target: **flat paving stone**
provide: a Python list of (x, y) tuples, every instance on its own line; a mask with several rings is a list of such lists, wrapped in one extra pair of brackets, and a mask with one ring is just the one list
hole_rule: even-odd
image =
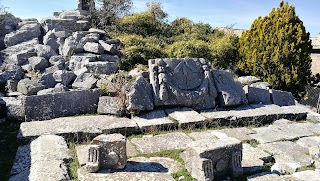
[(70, 117), (58, 118), (46, 121), (23, 122), (20, 126), (20, 129), (17, 138), (21, 140), (34, 138), (43, 135), (51, 134), (56, 135), (64, 135), (73, 136), (77, 135), (88, 136), (92, 137), (100, 134), (107, 133), (120, 133), (124, 135), (137, 132), (139, 130), (136, 122), (130, 119), (126, 118), (120, 118), (112, 116), (104, 115), (98, 115), (96, 116), (82, 116)]
[(280, 176), (278, 174), (267, 172), (262, 172), (264, 173), (260, 173), (247, 177), (247, 181), (278, 181), (280, 180)]
[(152, 153), (166, 150), (185, 149), (187, 144), (193, 141), (193, 140), (184, 133), (180, 132), (172, 132), (174, 133), (162, 134), (153, 136), (151, 135), (145, 136), (142, 138), (135, 138), (131, 139), (131, 143), (133, 143), (140, 152), (144, 154), (145, 153)]
[(320, 181), (320, 171), (318, 170), (312, 171), (314, 170), (307, 170), (305, 171), (297, 172), (291, 175), (291, 178), (295, 178), (296, 180), (303, 181)]
[(206, 139), (218, 140), (219, 139), (216, 135), (212, 133), (214, 131), (208, 130), (210, 131), (194, 132), (188, 133), (188, 136), (192, 138), (195, 141)]
[(310, 166), (312, 165), (313, 161), (308, 152), (309, 152), (307, 148), (302, 147), (297, 144), (293, 142), (287, 141), (281, 141), (283, 142), (278, 142), (263, 144), (258, 145), (258, 148), (260, 148), (265, 151), (273, 155), (275, 162), (271, 169), (278, 172), (282, 174), (293, 174), (299, 169)]
[(9, 180), (12, 181), (18, 181), (41, 180), (46, 180), (50, 181), (59, 180), (68, 180), (70, 179), (68, 174), (67, 163), (70, 159), (69, 150), (65, 141), (62, 137), (54, 135), (43, 135), (33, 141), (29, 144), (21, 147), (18, 150), (15, 161), (12, 168), (12, 175)]
[(190, 108), (176, 108), (172, 109), (167, 109), (165, 110), (168, 115), (170, 118), (175, 120), (179, 123), (179, 127), (184, 128), (192, 128), (196, 126), (204, 126), (206, 123), (206, 118), (197, 112)]
[(121, 181), (125, 180), (142, 181), (175, 181), (170, 174), (178, 171), (182, 168), (181, 164), (170, 158), (156, 157), (147, 158), (141, 157), (136, 157), (128, 160), (126, 167), (122, 170), (117, 171), (113, 170), (103, 170), (98, 173), (87, 173), (84, 167), (81, 167), (78, 171), (78, 177), (80, 181), (99, 181), (104, 180)]
[(243, 146), (243, 150), (242, 165), (244, 173), (244, 174), (255, 173), (261, 171), (263, 171), (265, 168), (264, 163), (272, 160), (272, 156), (261, 149), (259, 148), (255, 148), (248, 144), (244, 143)]
[(228, 128), (220, 130), (216, 130), (225, 134), (229, 137), (232, 137), (237, 139), (241, 141), (250, 141), (255, 140), (249, 135), (256, 133), (256, 132), (245, 127), (241, 127), (243, 128)]
[(299, 120), (304, 119), (307, 115), (308, 111), (297, 106), (287, 106), (281, 107), (273, 104), (271, 105), (249, 105), (240, 107), (234, 110), (226, 110), (222, 111), (218, 110), (208, 110), (200, 112), (200, 114), (207, 118), (208, 118), (209, 124), (213, 126), (232, 126), (253, 125), (257, 126), (272, 122), (279, 119), (285, 118), (291, 120)]
[(260, 143), (267, 143), (279, 141), (290, 140), (295, 140), (302, 137), (312, 136), (320, 133), (320, 125), (308, 122), (294, 123), (290, 124), (279, 124), (271, 125), (267, 127), (254, 128), (253, 130), (256, 131), (256, 134), (251, 134), (251, 137), (255, 139)]
[(313, 136), (309, 137), (305, 137), (301, 138), (295, 142), (297, 143), (297, 144), (303, 147), (308, 148), (315, 146), (316, 146), (320, 145), (320, 136)]
[(154, 132), (158, 131), (175, 129), (176, 127), (176, 123), (168, 118), (164, 110), (156, 110), (151, 112), (142, 114), (133, 118), (133, 120), (137, 123), (139, 127), (142, 132)]

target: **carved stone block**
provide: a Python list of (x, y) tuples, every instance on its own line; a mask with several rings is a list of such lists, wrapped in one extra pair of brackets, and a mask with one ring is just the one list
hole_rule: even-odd
[(149, 61), (150, 82), (152, 86), (154, 94), (154, 102), (155, 106), (181, 106), (190, 107), (196, 110), (215, 108), (215, 99), (217, 95), (216, 89), (214, 85), (213, 78), (209, 63), (205, 59), (191, 58), (187, 58), (185, 59), (153, 59)]
[(87, 172), (96, 172), (102, 169), (123, 169), (126, 165), (127, 161), (126, 144), (126, 139), (123, 135), (119, 134), (114, 134), (104, 135), (104, 134), (98, 136), (92, 140), (91, 144), (88, 151), (88, 161), (86, 165), (86, 168)]
[(189, 144), (187, 149), (180, 155), (185, 160), (187, 170), (191, 173), (191, 175), (199, 181), (208, 181), (224, 179), (228, 176), (238, 176), (242, 174), (243, 170), (241, 165), (242, 157), (242, 142), (236, 139), (227, 137), (229, 138), (226, 138), (214, 141), (215, 140), (205, 139), (196, 141)]

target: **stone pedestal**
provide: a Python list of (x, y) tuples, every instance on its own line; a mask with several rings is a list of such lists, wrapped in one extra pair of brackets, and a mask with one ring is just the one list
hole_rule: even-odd
[(242, 174), (243, 170), (241, 165), (242, 157), (242, 142), (236, 139), (230, 137), (222, 139), (216, 141), (208, 139), (200, 140), (190, 143), (185, 151), (181, 155), (185, 162), (187, 170), (191, 173), (191, 175), (199, 181), (208, 181), (224, 179), (224, 177), (231, 176), (238, 176)]
[(86, 165), (86, 168), (87, 172), (97, 172), (102, 169), (123, 169), (126, 165), (127, 161), (126, 144), (126, 139), (123, 135), (119, 134), (114, 134), (104, 135), (105, 134), (98, 136), (92, 140), (91, 144), (88, 151), (88, 161)]

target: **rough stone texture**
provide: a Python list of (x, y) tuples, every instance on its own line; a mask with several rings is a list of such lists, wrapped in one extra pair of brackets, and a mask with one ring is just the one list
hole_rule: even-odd
[(247, 95), (248, 103), (251, 104), (263, 104), (268, 105), (266, 104), (271, 104), (271, 102), (269, 90), (252, 87), (246, 86), (243, 89)]
[(304, 122), (302, 123), (290, 123), (271, 125), (267, 127), (254, 128), (253, 130), (256, 131), (256, 134), (252, 134), (251, 137), (255, 139), (260, 143), (267, 143), (286, 140), (294, 140), (298, 138), (315, 135), (320, 133), (320, 125), (313, 124), (308, 122)]
[(124, 109), (123, 102), (123, 101), (118, 97), (103, 96), (99, 98), (99, 100), (97, 112), (99, 114), (108, 114), (121, 115)]
[(237, 80), (243, 85), (251, 85), (249, 84), (255, 83), (261, 80), (261, 79), (258, 78), (254, 76), (241, 76), (240, 78), (239, 76)]
[(209, 130), (211, 131), (194, 132), (188, 134), (188, 136), (190, 136), (193, 140), (197, 141), (200, 140), (204, 140), (208, 139), (213, 140), (217, 140), (220, 138), (217, 135), (212, 133), (214, 131)]
[(108, 170), (104, 170), (98, 173), (87, 173), (84, 167), (81, 167), (78, 171), (78, 177), (80, 181), (93, 181), (106, 180), (121, 181), (131, 179), (129, 180), (150, 181), (176, 181), (170, 174), (178, 171), (183, 167), (179, 163), (169, 158), (157, 157), (146, 158), (142, 157), (136, 157), (128, 160), (127, 165), (125, 169), (120, 171)]
[(30, 57), (28, 60), (31, 66), (31, 69), (35, 71), (42, 71), (46, 69), (49, 65), (49, 61), (46, 59), (42, 57)]
[(66, 19), (54, 18), (50, 18), (48, 19), (44, 19), (42, 22), (43, 27), (46, 32), (47, 32), (54, 29), (57, 31), (69, 31), (73, 32), (78, 31), (85, 31), (89, 29), (90, 27), (90, 22), (86, 21), (79, 21), (72, 19)]
[(273, 104), (275, 104), (281, 106), (286, 106), (295, 105), (295, 101), (293, 96), (292, 93), (284, 91), (275, 90), (270, 90), (271, 96), (271, 97)]
[(108, 75), (116, 72), (119, 68), (119, 62), (90, 62), (85, 65), (89, 72), (100, 74), (106, 74)]
[(149, 60), (149, 68), (150, 82), (152, 86), (154, 94), (154, 100), (155, 106), (177, 106), (190, 107), (196, 110), (215, 108), (215, 99), (217, 95), (216, 89), (213, 82), (212, 72), (210, 70), (208, 62), (203, 59), (190, 59), (157, 59)]
[(141, 153), (152, 153), (167, 150), (181, 149), (185, 149), (187, 144), (191, 142), (192, 140), (185, 134), (181, 132), (176, 132), (172, 133), (164, 134), (154, 136), (150, 135), (149, 136), (145, 136), (142, 138), (132, 138), (131, 142), (136, 145), (137, 150), (141, 151)]
[(176, 125), (173, 121), (169, 119), (163, 110), (157, 110), (150, 112), (141, 114), (133, 118), (133, 119), (137, 124), (143, 133), (144, 132), (154, 132), (162, 130), (170, 130), (175, 128), (176, 126)]
[(96, 113), (97, 106), (99, 97), (103, 94), (101, 90), (84, 90), (82, 91), (69, 91), (64, 93), (60, 93), (48, 95), (29, 96), (25, 98), (24, 106), (25, 110), (25, 120), (28, 121), (42, 120), (46, 120), (59, 117), (70, 116), (89, 113), (88, 114)]
[(249, 181), (275, 181), (280, 180), (280, 176), (278, 174), (267, 172), (262, 172), (264, 173), (260, 173), (247, 177), (247, 180)]
[(8, 119), (19, 120), (19, 121), (23, 121), (25, 116), (24, 103), (25, 97), (21, 96), (23, 97), (16, 97), (18, 98), (12, 97), (1, 97), (1, 99), (5, 102), (6, 106), (6, 114)]
[(227, 136), (223, 136), (220, 138), (229, 137), (235, 138), (241, 141), (253, 141), (253, 139), (250, 135), (255, 133), (256, 132), (245, 127), (241, 127), (243, 128), (228, 128), (220, 130), (213, 131), (213, 134), (215, 134), (215, 132), (220, 132), (226, 135)]
[(123, 135), (119, 134), (111, 134), (107, 135), (103, 134), (96, 137), (92, 140), (91, 145), (99, 145), (100, 149), (99, 150), (99, 157), (97, 161), (99, 162), (99, 169), (123, 169), (126, 165), (127, 161), (126, 144), (126, 139)]
[(69, 152), (67, 145), (65, 141), (62, 137), (54, 135), (44, 135), (33, 141), (28, 145), (23, 146), (19, 147), (14, 164), (11, 171), (12, 175), (9, 180), (12, 181), (42, 180), (54, 181), (59, 180), (68, 180), (70, 179), (68, 174), (67, 163), (70, 158), (68, 154)]
[(22, 69), (17, 67), (17, 69), (13, 70), (7, 70), (3, 72), (0, 73), (0, 85), (4, 85), (5, 83), (11, 79), (11, 80), (15, 80), (18, 81), (22, 79), (24, 75), (24, 73)]
[(104, 47), (99, 44), (100, 43), (87, 42), (83, 47), (85, 51), (92, 53), (101, 54), (104, 52)]
[(234, 126), (251, 125), (255, 125), (255, 126), (273, 122), (273, 121), (284, 118), (291, 120), (301, 120), (306, 118), (308, 111), (298, 106), (288, 106), (280, 107), (276, 105), (251, 105), (249, 106), (240, 107), (234, 110), (212, 110), (202, 111), (200, 114), (209, 119), (209, 126)]
[(59, 70), (55, 72), (54, 71), (53, 76), (56, 82), (61, 83), (66, 86), (68, 86), (75, 80), (76, 76), (72, 71), (60, 70)]
[(86, 136), (99, 135), (105, 133), (120, 133), (124, 135), (133, 133), (137, 132), (138, 128), (135, 122), (129, 119), (125, 118), (119, 118), (112, 116), (102, 115), (97, 116), (82, 116), (70, 117), (58, 118), (46, 121), (25, 122), (21, 124), (19, 133), (18, 134), (18, 139), (31, 139), (38, 136), (46, 134), (69, 135), (73, 136), (77, 135), (79, 136), (83, 135), (85, 138)]
[(114, 55), (118, 54), (118, 51), (115, 45), (111, 44), (104, 43), (106, 42), (102, 40), (100, 40), (99, 43), (104, 49), (106, 51), (109, 53), (113, 54)]
[(214, 70), (213, 73), (214, 80), (218, 93), (218, 102), (219, 106), (224, 107), (232, 106), (236, 106), (247, 103), (247, 99), (243, 89), (242, 88), (241, 84), (234, 81), (233, 74), (229, 72), (222, 70)]
[(61, 84), (57, 84), (54, 88), (52, 88), (41, 90), (37, 92), (37, 95), (45, 95), (50, 94), (63, 93), (69, 90), (67, 89), (69, 88), (67, 88)]
[(18, 30), (5, 35), (4, 42), (7, 48), (8, 47), (27, 41), (30, 40), (34, 38), (37, 38), (41, 36), (41, 25), (37, 23), (33, 23), (35, 24), (27, 24), (23, 26)]
[(270, 84), (267, 82), (255, 82), (257, 83), (253, 83), (249, 86), (252, 87), (263, 89), (269, 90)]
[(96, 88), (97, 80), (94, 76), (93, 74), (89, 73), (84, 73), (79, 75), (78, 75), (76, 79), (74, 81), (72, 85), (72, 88), (77, 89), (91, 89)]
[(56, 56), (57, 54), (51, 47), (47, 45), (43, 45), (39, 44), (40, 45), (35, 46), (35, 51), (36, 49), (37, 55), (38, 57), (42, 57), (48, 60), (49, 60), (51, 56)]
[(53, 73), (47, 73), (46, 74), (47, 70), (46, 68), (46, 72), (42, 74), (40, 79), (42, 84), (45, 85), (46, 88), (49, 89), (47, 88), (52, 88), (56, 86), (57, 83), (54, 77), (53, 78)]
[(260, 148), (272, 154), (274, 158), (276, 163), (272, 166), (271, 170), (275, 171), (281, 174), (292, 174), (298, 170), (304, 167), (307, 167), (312, 165), (313, 161), (309, 155), (308, 154), (308, 149), (302, 147), (295, 143), (288, 141), (282, 141), (284, 142), (279, 142), (263, 144), (258, 145), (258, 148)]
[(239, 140), (232, 138), (227, 138), (214, 141), (209, 139), (196, 141), (189, 144), (187, 149), (180, 155), (185, 162), (187, 170), (191, 173), (191, 175), (199, 181), (214, 180), (219, 180), (227, 177), (228, 176), (236, 176), (241, 175), (243, 171), (241, 166), (242, 154), (242, 144)]
[(314, 171), (310, 170), (306, 170), (306, 171), (297, 172), (291, 175), (291, 177), (297, 179), (299, 181), (312, 181), (310, 180), (316, 181), (320, 181), (320, 170), (316, 170)]
[(127, 108), (129, 112), (133, 113), (137, 113), (136, 114), (142, 111), (150, 111), (154, 109), (152, 88), (148, 82), (142, 77), (138, 77), (135, 82), (134, 82), (130, 91), (128, 94), (128, 104)]
[(256, 173), (265, 169), (264, 163), (267, 162), (271, 162), (272, 160), (272, 156), (261, 149), (259, 148), (255, 148), (248, 144), (243, 144), (243, 154), (242, 165), (244, 173), (245, 174), (252, 173)]
[(190, 108), (175, 108), (171, 109), (167, 109), (165, 110), (168, 115), (168, 117), (177, 121), (178, 121), (179, 125), (179, 127), (184, 128), (191, 128), (195, 126), (201, 126), (205, 125), (206, 121), (206, 118), (202, 116), (202, 115), (195, 111)]
[(38, 91), (45, 89), (45, 85), (44, 85), (36, 80), (24, 79), (23, 79), (19, 81), (17, 87), (17, 91), (25, 95), (36, 95)]

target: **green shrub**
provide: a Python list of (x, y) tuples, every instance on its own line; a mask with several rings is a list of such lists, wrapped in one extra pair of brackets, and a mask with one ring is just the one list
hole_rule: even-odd
[(312, 48), (309, 38), (310, 35), (306, 31), (303, 23), (295, 13), (295, 8), (287, 3), (281, 2), (280, 7), (272, 10), (268, 16), (257, 18), (253, 23), (250, 30), (243, 33), (239, 41), (240, 45), (239, 52), (241, 58), (238, 64), (240, 73), (257, 76), (263, 80), (268, 82), (275, 88), (290, 91), (296, 96), (298, 96), (299, 92), (303, 92), (311, 77), (311, 63), (310, 52)]
[(172, 44), (167, 46), (166, 51), (167, 55), (171, 58), (204, 58), (208, 60), (212, 59), (211, 58), (211, 55), (210, 50), (207, 43), (201, 40), (194, 40), (190, 41), (182, 41), (176, 42)]

